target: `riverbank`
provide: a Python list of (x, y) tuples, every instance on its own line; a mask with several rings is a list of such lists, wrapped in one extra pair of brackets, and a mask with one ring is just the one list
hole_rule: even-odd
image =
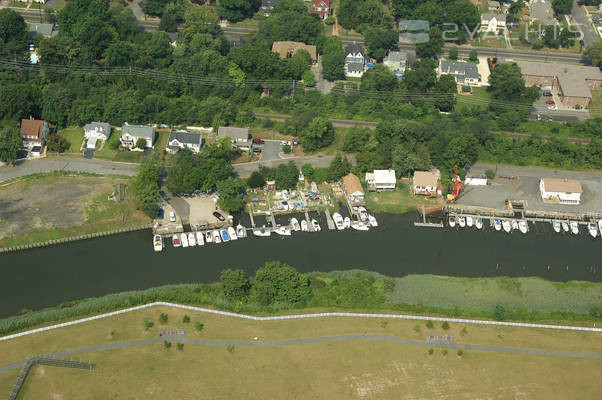
[(396, 190), (392, 191), (372, 192), (368, 192), (365, 198), (367, 211), (374, 213), (405, 214), (414, 211), (419, 210), (424, 206), (427, 212), (435, 208), (439, 208), (443, 206), (444, 202), (443, 198), (436, 198), (428, 199), (424, 196), (416, 196), (412, 194), (408, 185), (398, 181)]

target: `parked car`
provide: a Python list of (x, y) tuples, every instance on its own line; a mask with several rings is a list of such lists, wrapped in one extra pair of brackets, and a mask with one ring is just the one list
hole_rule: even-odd
[(557, 110), (557, 107), (554, 105), (549, 106), (547, 107), (549, 111), (550, 110)]
[(170, 211), (169, 216), (170, 221), (172, 222), (176, 222), (176, 220), (175, 213), (172, 211)]
[(164, 217), (164, 210), (161, 208), (158, 209), (158, 213), (157, 215), (158, 219), (163, 219)]
[(225, 217), (224, 219), (223, 215), (216, 211), (217, 212), (213, 212), (213, 216), (215, 216), (218, 220), (223, 222), (224, 220), (225, 222)]
[(537, 120), (540, 121), (542, 120), (542, 118), (541, 114), (537, 114)]
[(280, 140), (280, 145), (286, 145), (287, 143), (287, 141), (283, 141), (285, 140), (281, 141)]
[(555, 103), (556, 102), (552, 100), (548, 100), (544, 103), (551, 105), (554, 105)]
[(553, 120), (552, 116), (548, 116), (548, 121), (552, 122)]
[(253, 139), (252, 143), (258, 145), (262, 145), (266, 142), (264, 140), (260, 139)]

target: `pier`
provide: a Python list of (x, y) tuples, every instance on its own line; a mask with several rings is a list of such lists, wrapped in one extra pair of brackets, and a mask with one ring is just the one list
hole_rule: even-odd
[(326, 208), (325, 213), (327, 223), (329, 230), (335, 230), (335, 225), (328, 208)]

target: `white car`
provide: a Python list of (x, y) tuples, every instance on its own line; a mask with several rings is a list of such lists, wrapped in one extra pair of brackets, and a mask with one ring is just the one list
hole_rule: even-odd
[(551, 106), (546, 107), (549, 109), (547, 110), (557, 110), (557, 107), (553, 105)]
[(287, 141), (283, 141), (285, 140), (281, 141), (280, 140), (280, 145), (286, 145), (287, 143)]
[(170, 221), (172, 222), (176, 222), (176, 220), (175, 213), (172, 211), (170, 211), (169, 216)]

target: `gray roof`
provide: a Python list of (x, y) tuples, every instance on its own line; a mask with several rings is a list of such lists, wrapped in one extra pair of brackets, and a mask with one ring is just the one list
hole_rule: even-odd
[(168, 142), (170, 142), (174, 139), (181, 143), (194, 144), (202, 144), (202, 135), (197, 133), (190, 133), (186, 131), (171, 131), (169, 137)]
[(364, 48), (360, 45), (354, 42), (354, 43), (348, 45), (344, 47), (345, 53), (345, 55), (351, 54), (355, 55), (356, 54), (361, 54), (363, 58), (364, 56), (365, 58)]
[(481, 20), (490, 21), (494, 18), (499, 22), (499, 21), (506, 22), (506, 15), (497, 13), (483, 13), (481, 16)]
[(522, 75), (541, 76), (556, 77), (563, 95), (571, 97), (584, 97), (591, 98), (591, 92), (585, 80), (595, 80), (602, 81), (602, 73), (599, 68), (586, 66), (568, 64), (527, 62), (519, 61), (515, 63), (521, 68)]
[(362, 63), (352, 62), (347, 64), (347, 68), (348, 72), (363, 72), (364, 70), (364, 64)]
[(262, 0), (262, 3), (261, 7), (265, 9), (271, 9), (275, 7), (280, 4), (281, 1), (279, 0)]
[(388, 55), (385, 57), (384, 62), (398, 62), (407, 61), (408, 57), (408, 56), (407, 52), (394, 51), (390, 51)]
[(399, 31), (409, 31), (424, 30), (428, 31), (429, 29), (429, 25), (428, 21), (420, 20), (403, 20), (399, 22), (398, 27)]
[(174, 43), (181, 39), (179, 38), (181, 37), (179, 32), (169, 32), (167, 33), (170, 41), (170, 43)]
[(530, 15), (531, 19), (537, 20), (547, 25), (554, 24), (558, 23), (554, 17), (554, 13), (553, 8), (550, 2), (546, 0), (534, 0), (531, 5), (530, 10)]
[(53, 36), (54, 24), (42, 23), (32, 23), (28, 25), (29, 37), (30, 41), (38, 34), (40, 34), (47, 38)]
[(449, 74), (454, 75), (459, 83), (463, 83), (465, 78), (476, 79), (481, 79), (481, 75), (479, 74), (477, 66), (475, 64), (461, 61), (455, 61), (441, 60), (440, 65), (440, 69), (442, 74)]
[(497, 1), (488, 1), (488, 7), (493, 7), (498, 8), (500, 7), (500, 3)]
[(248, 140), (249, 136), (249, 132), (248, 128), (226, 127), (221, 126), (218, 130), (217, 138), (230, 137), (234, 143), (236, 141), (241, 141)]
[(84, 126), (84, 131), (90, 131), (97, 130), (102, 133), (106, 134), (110, 134), (111, 128), (109, 123), (97, 122), (90, 122)]
[(124, 124), (122, 127), (122, 131), (121, 136), (124, 136), (126, 133), (133, 137), (149, 139), (151, 140), (154, 139), (155, 128), (150, 126), (138, 125), (134, 125)]

